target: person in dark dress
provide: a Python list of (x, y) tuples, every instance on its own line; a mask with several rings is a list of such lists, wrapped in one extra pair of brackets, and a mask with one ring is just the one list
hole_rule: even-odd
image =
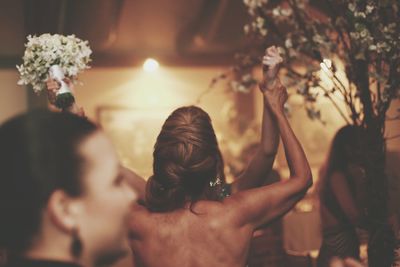
[(327, 161), (324, 167), (321, 171), (321, 178), (319, 182), (320, 205), (322, 228), (322, 243), (319, 254), (318, 261), (318, 267), (322, 267), (329, 266), (330, 260), (336, 257), (343, 258), (351, 257), (355, 259), (359, 259), (359, 239), (356, 232), (356, 227), (362, 227), (365, 222), (362, 210), (365, 202), (365, 193), (363, 180), (365, 180), (365, 171), (362, 166), (360, 153), (362, 132), (360, 127), (348, 125), (340, 129), (335, 135)]
[(7, 267), (64, 267), (83, 266), (88, 267), (112, 264), (130, 251), (128, 240), (128, 223), (130, 219), (130, 209), (137, 195), (125, 181), (115, 152), (109, 140), (98, 127), (84, 118), (68, 113), (55, 113), (43, 110), (29, 112), (11, 119), (0, 126), (0, 247), (7, 250)]

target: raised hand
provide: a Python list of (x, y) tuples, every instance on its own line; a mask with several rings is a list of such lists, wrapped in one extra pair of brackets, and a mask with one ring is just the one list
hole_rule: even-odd
[(286, 102), (288, 98), (287, 90), (286, 89), (281, 83), (279, 79), (277, 79), (275, 83), (274, 87), (268, 88), (269, 89), (263, 91), (264, 96), (266, 101), (266, 103), (270, 108), (272, 112), (276, 115), (278, 113), (283, 113), (284, 111), (284, 105)]
[(266, 48), (265, 54), (262, 60), (263, 68), (263, 80), (261, 84), (260, 85), (260, 89), (263, 91), (268, 89), (274, 86), (276, 81), (277, 75), (279, 71), (280, 63), (283, 62), (283, 58), (279, 55), (278, 49), (274, 46), (273, 46)]
[[(46, 83), (47, 91), (48, 98), (50, 103), (51, 104), (55, 107), (56, 96), (58, 91), (59, 90), (61, 85), (58, 81), (49, 78)], [(78, 106), (77, 103), (73, 103), (66, 111), (77, 115), (83, 117), (85, 117), (85, 113), (82, 107)], [(75, 93), (74, 90), (74, 86), (72, 82), (68, 79), (67, 78), (63, 80), (66, 82), (72, 92)]]
[(55, 105), (57, 91), (59, 90), (60, 86), (60, 84), (55, 80), (49, 78), (46, 83), (47, 90), (47, 94), (49, 102), (53, 105)]
[[(54, 105), (56, 98), (57, 93), (61, 86), (59, 82), (53, 79), (49, 78), (46, 82), (47, 91), (49, 102)], [(68, 86), (72, 92), (73, 93), (75, 94), (74, 87), (74, 85), (69, 79), (65, 78), (64, 81)]]

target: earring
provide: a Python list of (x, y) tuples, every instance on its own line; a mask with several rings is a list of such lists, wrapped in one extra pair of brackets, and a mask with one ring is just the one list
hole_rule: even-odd
[(72, 231), (72, 238), (73, 238), (71, 246), (71, 251), (72, 255), (76, 258), (78, 258), (81, 256), (82, 250), (82, 243), (79, 237), (79, 234), (77, 229), (75, 227)]

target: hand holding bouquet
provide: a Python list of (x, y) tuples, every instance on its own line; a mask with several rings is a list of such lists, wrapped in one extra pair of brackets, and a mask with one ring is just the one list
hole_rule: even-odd
[(43, 34), (39, 36), (28, 36), (28, 43), (25, 44), (26, 48), (23, 58), (23, 64), (16, 67), (20, 73), (20, 79), (17, 84), (24, 85), (31, 84), (35, 93), (39, 93), (46, 89), (46, 81), (50, 78), (60, 83), (60, 90), (57, 91), (55, 101), (53, 101), (58, 108), (65, 109), (71, 106), (75, 100), (72, 92), (68, 85), (64, 80), (67, 78), (73, 83), (80, 72), (89, 68), (90, 56), (92, 52), (88, 45), (88, 41), (83, 41), (73, 35), (65, 36), (57, 34)]
[(277, 75), (279, 71), (280, 64), (283, 62), (283, 58), (280, 56), (278, 48), (274, 46), (273, 46), (266, 48), (265, 54), (262, 60), (263, 66), (263, 80), (261, 84), (261, 90), (263, 91), (267, 89), (272, 88), (274, 87), (277, 80)]

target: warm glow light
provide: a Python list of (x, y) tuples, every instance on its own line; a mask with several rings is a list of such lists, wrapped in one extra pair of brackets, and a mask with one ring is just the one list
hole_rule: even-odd
[(143, 69), (147, 72), (154, 72), (159, 68), (159, 64), (156, 60), (152, 58), (148, 58), (148, 60), (147, 58), (143, 65)]
[(323, 62), (320, 63), (320, 66), (323, 72), (325, 72), (328, 76), (330, 78), (334, 77), (333, 76), (333, 74), (331, 70), (332, 66), (332, 61), (329, 59), (324, 59)]
[(329, 59), (324, 59), (323, 62), (327, 67), (328, 68), (330, 69), (332, 66), (332, 61)]

